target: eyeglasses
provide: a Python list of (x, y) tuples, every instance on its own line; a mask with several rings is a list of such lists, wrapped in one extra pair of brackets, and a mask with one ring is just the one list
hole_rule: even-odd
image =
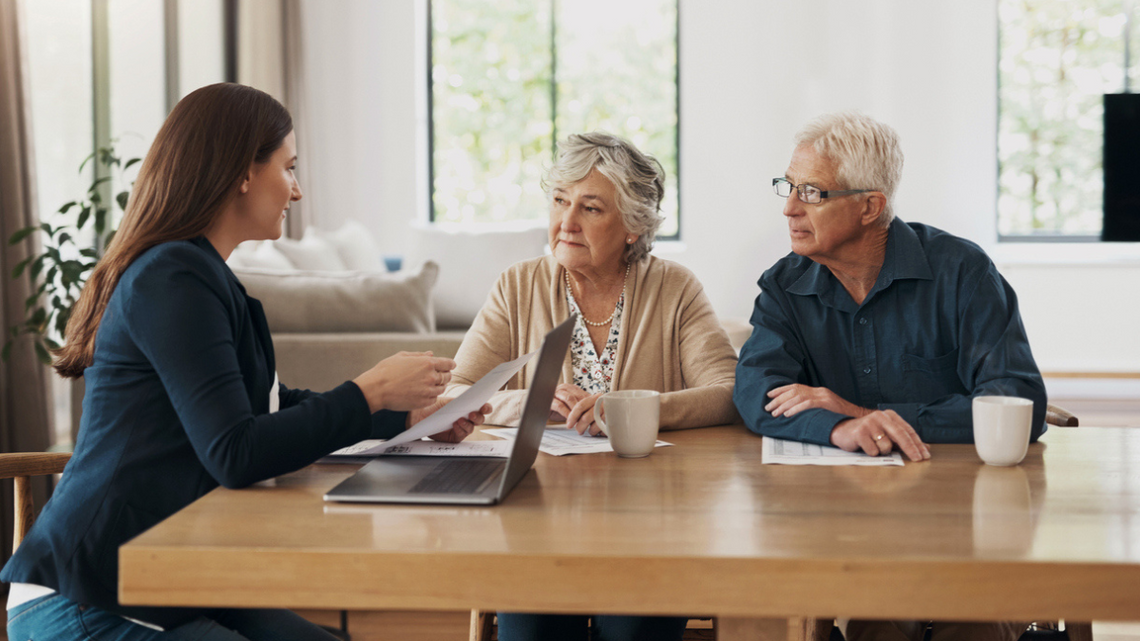
[(809, 204), (818, 204), (823, 199), (833, 197), (875, 191), (866, 189), (848, 190), (837, 190), (823, 191), (814, 186), (807, 184), (793, 184), (785, 178), (775, 178), (771, 181), (775, 192), (779, 197), (788, 198), (794, 189), (798, 192), (799, 199), (803, 202)]

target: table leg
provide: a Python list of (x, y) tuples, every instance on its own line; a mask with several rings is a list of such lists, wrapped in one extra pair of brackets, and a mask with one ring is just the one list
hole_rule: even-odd
[(716, 623), (717, 641), (815, 641), (818, 623), (816, 619), (804, 618), (776, 619), (760, 619), (736, 618), (719, 616)]
[(1092, 627), (1091, 623), (1082, 623), (1070, 622), (1066, 620), (1065, 623), (1066, 631), (1070, 641), (1092, 641)]

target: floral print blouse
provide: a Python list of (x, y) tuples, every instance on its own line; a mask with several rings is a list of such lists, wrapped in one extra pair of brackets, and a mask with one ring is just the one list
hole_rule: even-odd
[(571, 363), (574, 376), (574, 384), (589, 394), (605, 393), (610, 392), (624, 306), (624, 291), (617, 304), (605, 346), (600, 356), (597, 354), (581, 312), (571, 292), (567, 288), (567, 299), (571, 312), (577, 315), (571, 346)]

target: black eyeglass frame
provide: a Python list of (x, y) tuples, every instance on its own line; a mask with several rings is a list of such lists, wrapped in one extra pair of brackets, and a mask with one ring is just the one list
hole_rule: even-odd
[[(804, 191), (804, 187), (811, 187), (819, 193), (820, 200), (832, 197), (878, 191), (871, 189), (837, 190), (824, 191), (808, 184), (796, 184), (782, 177), (772, 179), (772, 184), (774, 191), (779, 197), (789, 198), (793, 189), (797, 192), (801, 201), (808, 204), (818, 204), (819, 201), (809, 201)], [(787, 195), (780, 195), (779, 190), (779, 184), (788, 184), (792, 187)]]

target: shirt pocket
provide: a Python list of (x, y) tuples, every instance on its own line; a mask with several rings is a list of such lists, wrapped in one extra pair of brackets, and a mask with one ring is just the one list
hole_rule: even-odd
[(959, 350), (955, 349), (947, 353), (933, 358), (904, 353), (901, 357), (905, 381), (905, 387), (911, 394), (909, 401), (922, 403), (929, 402), (950, 394), (960, 394), (966, 391), (957, 373)]

